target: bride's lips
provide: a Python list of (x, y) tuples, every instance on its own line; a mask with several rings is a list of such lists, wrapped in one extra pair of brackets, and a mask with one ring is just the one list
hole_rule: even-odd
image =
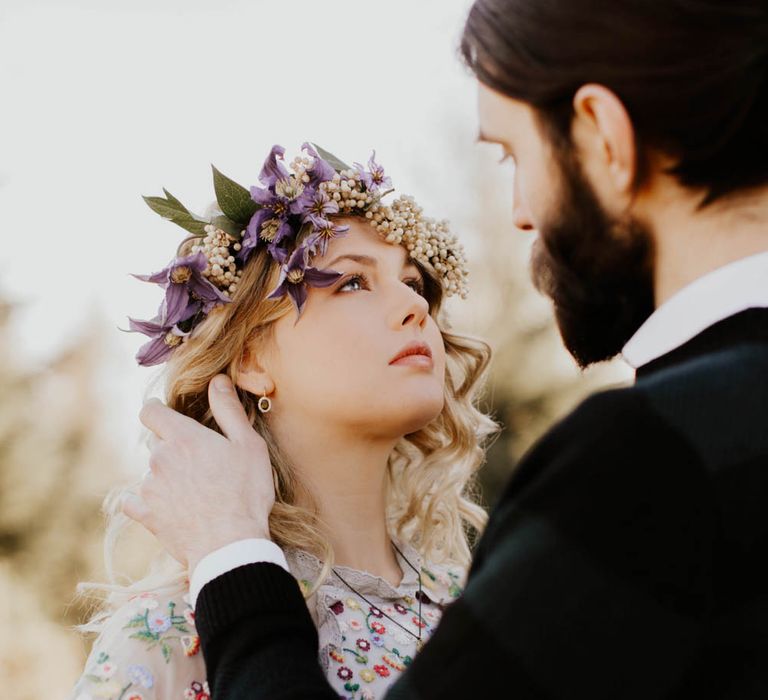
[(432, 367), (433, 364), (431, 348), (426, 343), (422, 342), (414, 341), (405, 346), (390, 360), (389, 364), (408, 365), (427, 367)]

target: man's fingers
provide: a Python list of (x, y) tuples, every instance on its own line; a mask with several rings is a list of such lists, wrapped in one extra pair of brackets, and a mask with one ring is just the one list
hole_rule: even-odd
[(216, 421), (227, 438), (236, 442), (245, 443), (260, 437), (253, 428), (246, 414), (229, 377), (223, 374), (219, 374), (214, 377), (209, 384), (208, 394), (210, 407)]
[(121, 510), (126, 516), (147, 528), (152, 534), (156, 534), (152, 526), (152, 512), (143, 500), (137, 495), (128, 493), (124, 496), (121, 505)]
[(150, 398), (143, 406), (139, 414), (139, 418), (142, 424), (163, 439), (168, 439), (188, 432), (192, 426), (197, 425), (196, 421), (170, 408), (157, 398)]

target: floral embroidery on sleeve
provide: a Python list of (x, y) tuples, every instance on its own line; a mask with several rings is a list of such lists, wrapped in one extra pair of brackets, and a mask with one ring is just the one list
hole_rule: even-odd
[(194, 614), (187, 595), (175, 600), (151, 592), (132, 597), (124, 606), (115, 611), (95, 641), (83, 673), (73, 689), (70, 700), (210, 700), (210, 692), (205, 682), (205, 668), (200, 652), (200, 640), (196, 631)]
[(136, 664), (127, 666), (121, 680), (117, 678), (118, 665), (111, 661), (109, 654), (100, 651), (91, 667), (86, 670), (85, 677), (90, 683), (89, 691), (77, 695), (76, 700), (139, 700), (146, 700), (142, 690), (150, 690), (154, 685), (154, 677), (150, 670), (147, 666)]
[(186, 656), (192, 656), (198, 653), (200, 648), (199, 638), (190, 627), (194, 625), (194, 613), (190, 607), (180, 615), (176, 612), (177, 604), (173, 601), (168, 601), (165, 609), (161, 609), (156, 598), (153, 594), (143, 594), (132, 599), (137, 611), (123, 628), (137, 630), (129, 636), (146, 643), (148, 650), (159, 646), (166, 663), (170, 661), (172, 650), (171, 641), (178, 640)]

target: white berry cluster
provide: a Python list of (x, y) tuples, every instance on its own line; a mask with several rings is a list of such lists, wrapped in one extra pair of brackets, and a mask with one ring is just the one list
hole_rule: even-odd
[(208, 262), (207, 268), (201, 273), (220, 289), (225, 296), (230, 296), (236, 291), (242, 275), (242, 269), (238, 269), (235, 258), (230, 251), (230, 246), (235, 253), (241, 249), (241, 245), (234, 237), (210, 224), (205, 226), (206, 235), (202, 238), (201, 242), (192, 246), (192, 253), (203, 252)]
[(364, 192), (364, 185), (357, 170), (349, 169), (335, 173), (331, 181), (323, 182), (320, 186), (339, 206), (340, 214), (351, 213), (356, 210), (364, 210), (378, 199), (369, 193)]
[(384, 240), (390, 243), (404, 245), (412, 258), (430, 265), (441, 275), (447, 296), (457, 294), (462, 298), (466, 298), (468, 292), (467, 283), (467, 261), (463, 247), (455, 235), (451, 233), (447, 220), (438, 221), (422, 215), (422, 208), (417, 204), (412, 196), (402, 195), (386, 206), (379, 202), (373, 203), (364, 214)]
[(289, 165), (289, 169), (294, 173), (296, 180), (304, 185), (310, 181), (310, 177), (306, 174), (309, 169), (310, 171), (314, 163), (314, 157), (306, 155), (301, 155), (294, 158)]
[(432, 266), (441, 276), (447, 296), (456, 294), (465, 299), (468, 293), (467, 282), (468, 272), (465, 251), (455, 235), (451, 233), (447, 220), (437, 221), (422, 215), (422, 209), (411, 196), (403, 195), (387, 205), (382, 204), (380, 195), (375, 197), (364, 191), (365, 187), (357, 170), (349, 169), (336, 174), (332, 181), (322, 183), (320, 187), (339, 204), (340, 214), (358, 211), (364, 214), (383, 239), (389, 243), (404, 245), (414, 259)]

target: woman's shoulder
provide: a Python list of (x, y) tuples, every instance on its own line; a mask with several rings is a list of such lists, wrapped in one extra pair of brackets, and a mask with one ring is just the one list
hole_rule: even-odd
[(167, 698), (194, 700), (205, 700), (209, 697), (199, 639), (195, 626), (194, 613), (187, 594), (171, 595), (144, 593), (132, 597), (113, 611), (105, 621), (94, 643), (83, 673), (71, 696), (76, 700), (104, 699), (141, 700), (159, 700)]

